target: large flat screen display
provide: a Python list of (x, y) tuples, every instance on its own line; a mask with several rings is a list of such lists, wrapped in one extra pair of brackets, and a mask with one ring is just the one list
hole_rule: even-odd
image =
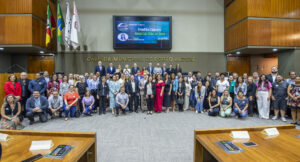
[(113, 16), (113, 41), (114, 49), (143, 49), (148, 50), (146, 49), (159, 50), (170, 50), (172, 47), (172, 17), (168, 16)]

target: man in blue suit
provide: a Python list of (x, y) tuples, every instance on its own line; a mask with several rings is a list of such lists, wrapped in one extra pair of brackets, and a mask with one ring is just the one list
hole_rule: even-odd
[(115, 66), (114, 68), (113, 63), (110, 63), (108, 67), (107, 68), (107, 74), (110, 74), (112, 76), (116, 71)]
[(132, 69), (131, 70), (131, 74), (136, 76), (138, 70), (140, 70), (136, 63), (134, 63)]
[(138, 70), (136, 76), (134, 78), (135, 81), (139, 83), (141, 79), (145, 78), (144, 77), (140, 75), (140, 73), (141, 75), (140, 70)]
[(98, 71), (100, 73), (100, 77), (107, 75), (106, 74), (105, 68), (102, 64), (102, 61), (98, 61), (98, 65), (96, 66), (95, 67), (94, 73), (95, 75)]
[(167, 74), (167, 71), (166, 64), (164, 62), (161, 69), (162, 69), (162, 75), (163, 77), (166, 72)]
[(152, 67), (152, 63), (147, 64), (150, 65), (147, 67), (147, 71), (150, 72), (148, 73), (152, 75), (154, 72), (153, 73), (154, 68)]

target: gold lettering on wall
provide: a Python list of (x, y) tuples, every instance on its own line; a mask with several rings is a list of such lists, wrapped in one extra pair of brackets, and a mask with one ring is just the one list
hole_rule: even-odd
[(96, 62), (100, 61), (105, 62), (196, 62), (196, 58), (194, 57), (147, 57), (143, 58), (135, 57), (110, 57), (104, 56), (106, 57), (86, 57), (85, 61), (88, 62)]

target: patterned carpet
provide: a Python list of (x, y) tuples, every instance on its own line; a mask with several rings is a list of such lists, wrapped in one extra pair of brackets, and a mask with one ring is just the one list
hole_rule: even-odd
[[(41, 123), (37, 122), (32, 125), (28, 125), (29, 121), (27, 119), (23, 122), (26, 126), (25, 130), (63, 131), (82, 132), (97, 132), (97, 139), (98, 161), (105, 162), (189, 162), (193, 162), (193, 133), (194, 129), (221, 128), (257, 126), (287, 124), (279, 120), (264, 120), (257, 117), (249, 117), (244, 120), (232, 118), (224, 119), (220, 117), (210, 117), (206, 114), (196, 114), (190, 111), (187, 111), (182, 113), (178, 112), (162, 113), (158, 114), (148, 115), (145, 113), (127, 113), (126, 116), (122, 115), (116, 118), (110, 112), (105, 115), (94, 115), (90, 117), (83, 117), (71, 119), (66, 122), (62, 118), (50, 120), (46, 123)], [(287, 123), (291, 122), (289, 119)]]

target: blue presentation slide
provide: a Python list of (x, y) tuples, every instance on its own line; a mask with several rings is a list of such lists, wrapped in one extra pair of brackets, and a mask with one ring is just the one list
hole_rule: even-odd
[(155, 44), (160, 40), (169, 40), (169, 21), (116, 21), (115, 23), (116, 27), (115, 36), (116, 43), (125, 44), (131, 43), (138, 44)]

